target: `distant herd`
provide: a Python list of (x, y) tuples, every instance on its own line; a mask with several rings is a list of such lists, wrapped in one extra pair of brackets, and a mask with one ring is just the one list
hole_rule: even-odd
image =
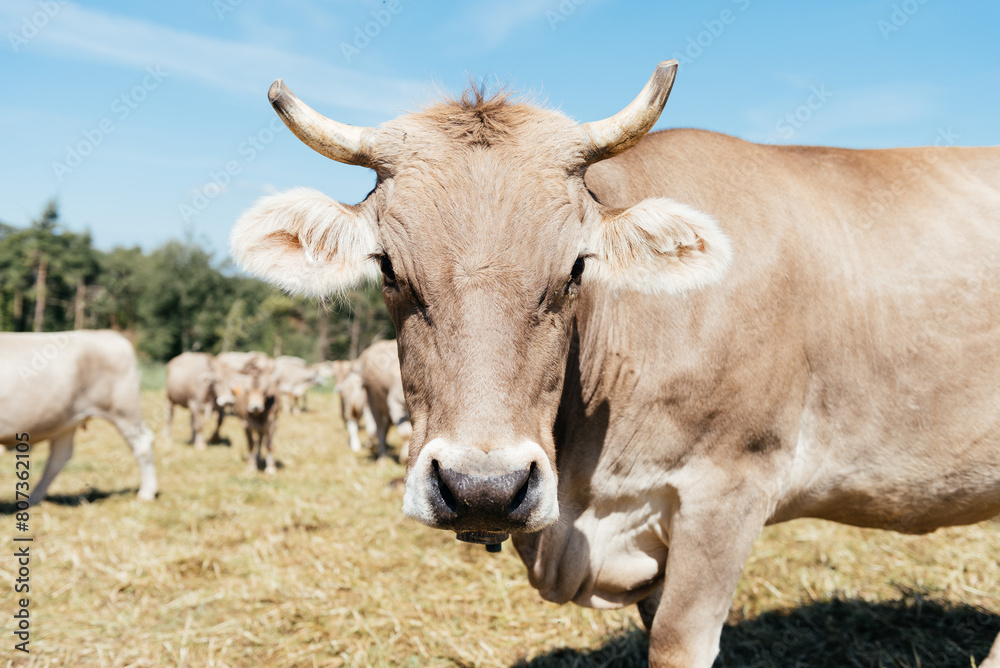
[[(247, 439), (247, 470), (275, 473), (274, 435), (281, 406), (288, 414), (306, 410), (306, 391), (332, 379), (338, 392), (352, 450), (361, 451), (359, 424), (363, 419), (378, 456), (387, 456), (386, 434), (390, 425), (395, 425), (402, 441), (399, 458), (404, 465), (411, 428), (403, 392), (395, 341), (377, 341), (356, 360), (326, 361), (311, 365), (301, 358), (289, 356), (270, 357), (263, 352), (181, 353), (166, 365), (167, 409), (161, 439), (168, 443), (175, 406), (189, 410), (194, 448), (205, 449), (208, 442), (221, 442), (220, 428), (226, 415), (233, 414), (241, 420)], [(159, 492), (153, 456), (154, 435), (142, 419), (139, 365), (132, 343), (117, 332), (82, 330), (50, 333), (0, 333), (0, 366), (7, 381), (0, 390), (0, 444), (11, 447), (21, 440), (33, 445), (49, 439), (52, 447), (43, 474), (30, 492), (30, 505), (43, 501), (53, 480), (72, 455), (76, 430), (92, 418), (105, 418), (117, 427), (132, 449), (142, 471), (138, 498), (152, 501)], [(212, 420), (212, 434), (206, 439), (203, 430), (205, 420)]]

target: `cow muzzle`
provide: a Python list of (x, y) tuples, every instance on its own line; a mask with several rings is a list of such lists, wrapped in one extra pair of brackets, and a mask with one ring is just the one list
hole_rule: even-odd
[(454, 445), (439, 438), (427, 443), (408, 472), (403, 505), (404, 514), (431, 527), (453, 530), (462, 534), (501, 534), (523, 531), (536, 531), (555, 522), (558, 518), (556, 480), (547, 456), (538, 444), (526, 440), (516, 445), (485, 450)]

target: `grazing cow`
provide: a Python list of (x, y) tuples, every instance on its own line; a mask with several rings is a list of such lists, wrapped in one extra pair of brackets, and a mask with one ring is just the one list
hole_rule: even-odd
[(381, 457), (387, 455), (386, 436), (390, 425), (395, 425), (402, 442), (399, 453), (399, 461), (404, 464), (408, 459), (409, 444), (412, 434), (412, 428), (403, 387), (396, 341), (378, 341), (364, 351), (359, 358), (360, 375), (372, 421), (366, 421), (366, 427), (370, 434), (373, 427), (377, 441), (377, 456)]
[(34, 505), (44, 499), (50, 485), (72, 455), (76, 429), (90, 418), (99, 417), (111, 421), (126, 440), (139, 464), (141, 476), (138, 499), (153, 500), (158, 490), (153, 453), (153, 435), (142, 419), (139, 369), (134, 349), (126, 338), (114, 331), (79, 331), (53, 333), (0, 333), (0, 367), (5, 381), (0, 385), (0, 444), (11, 446), (21, 440), (33, 445), (46, 440), (50, 440), (50, 454), (41, 477), (30, 494), (29, 503)]
[[(275, 359), (275, 372), (277, 377), (279, 394), (283, 399), (285, 412), (297, 413), (301, 410), (307, 410), (306, 403), (306, 396), (309, 389), (322, 384), (320, 369), (314, 366), (308, 366), (303, 358), (289, 356), (280, 356)], [(301, 400), (301, 409), (299, 404)]]
[[(317, 114), (275, 81), (269, 99), (286, 124), (303, 142), (332, 159), (375, 169), (378, 183), (363, 203), (347, 207), (309, 189), (265, 197), (240, 219), (231, 237), (241, 265), (295, 292), (327, 294), (382, 273), (384, 299), (395, 324), (413, 432), (403, 506), (405, 514), (431, 526), (457, 531), (462, 539), (496, 544), (511, 532), (532, 583), (547, 600), (601, 607), (637, 604), (650, 631), (650, 666), (711, 667), (725, 618), (752, 544), (764, 525), (808, 516), (911, 533), (983, 520), (1000, 513), (1000, 148), (933, 147), (869, 151), (753, 144), (712, 132), (674, 129), (649, 135), (671, 89), (677, 62), (665, 62), (631, 104), (611, 118), (579, 125), (558, 113), (475, 92), (373, 128), (350, 127)], [(983, 666), (1000, 668), (1000, 639)]]
[(277, 471), (273, 451), (273, 440), (279, 409), (277, 382), (275, 375), (275, 362), (262, 354), (250, 358), (239, 372), (231, 378), (231, 390), (234, 397), (234, 412), (242, 421), (248, 444), (247, 468), (252, 471), (257, 471), (263, 468), (266, 473), (273, 474)]
[(206, 442), (201, 432), (203, 416), (207, 420), (214, 411), (217, 415), (217, 421), (214, 433), (210, 440), (214, 442), (220, 440), (220, 430), (224, 415), (225, 406), (217, 400), (219, 396), (226, 396), (224, 379), (219, 370), (213, 356), (207, 353), (186, 352), (172, 359), (166, 366), (167, 376), (166, 382), (167, 398), (166, 420), (163, 430), (163, 438), (169, 441), (174, 407), (179, 404), (191, 412), (192, 442), (197, 450), (206, 449)]

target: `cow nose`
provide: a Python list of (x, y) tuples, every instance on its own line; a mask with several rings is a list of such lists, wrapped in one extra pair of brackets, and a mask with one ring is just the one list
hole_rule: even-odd
[(456, 530), (512, 531), (524, 528), (537, 504), (539, 479), (536, 463), (532, 461), (528, 468), (495, 475), (475, 475), (444, 467), (437, 459), (431, 462), (432, 480), (429, 499), (440, 524)]

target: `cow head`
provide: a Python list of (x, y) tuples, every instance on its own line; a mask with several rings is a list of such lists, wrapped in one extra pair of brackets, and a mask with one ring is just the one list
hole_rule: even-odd
[(349, 127), (322, 116), (299, 101), (278, 81), (270, 88), (270, 101), (291, 130), (306, 144), (334, 160), (375, 169), (377, 186), (360, 205), (343, 205), (314, 190), (297, 189), (262, 199), (240, 219), (231, 236), (233, 254), (244, 267), (291, 291), (325, 296), (367, 280), (382, 279), (384, 298), (398, 334), (402, 376), (413, 424), (403, 512), (429, 526), (449, 529), (495, 543), (513, 531), (536, 531), (556, 521), (559, 515), (553, 434), (579, 294), (586, 289), (634, 290), (652, 294), (684, 291), (718, 279), (731, 257), (728, 241), (708, 215), (666, 198), (646, 199), (627, 209), (611, 209), (596, 201), (583, 182), (587, 166), (628, 150), (652, 128), (667, 99), (678, 63), (661, 62), (639, 96), (618, 115), (581, 125), (556, 112), (473, 92), (374, 128)]
[(235, 398), (238, 413), (257, 418), (263, 417), (276, 405), (277, 382), (274, 376), (275, 370), (273, 361), (262, 357), (255, 357), (248, 361), (241, 370), (230, 378), (230, 388)]

